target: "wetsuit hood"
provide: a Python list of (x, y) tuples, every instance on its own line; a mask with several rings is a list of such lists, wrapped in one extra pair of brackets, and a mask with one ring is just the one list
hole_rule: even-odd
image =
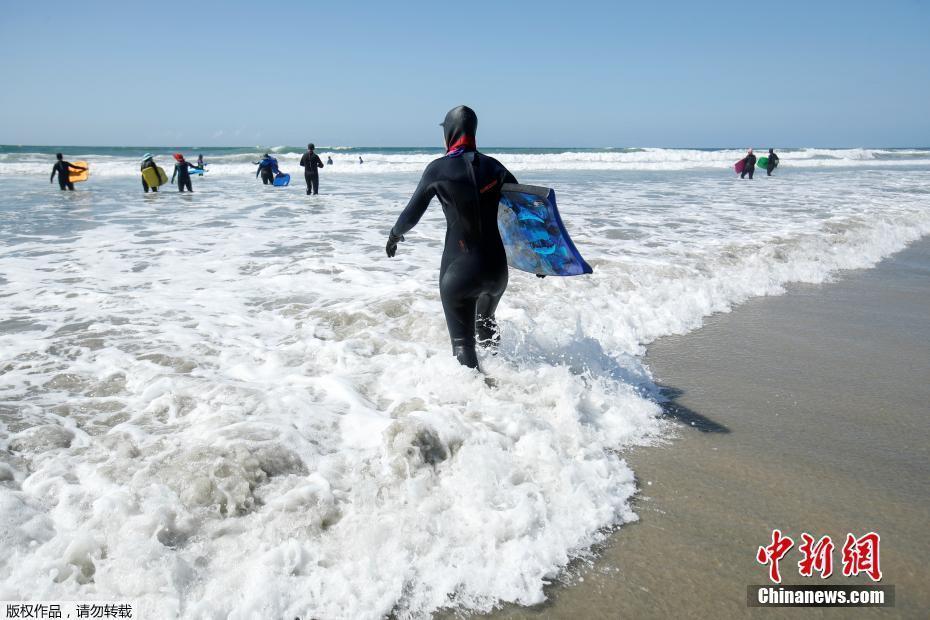
[(475, 139), (478, 121), (476, 113), (470, 107), (462, 105), (451, 109), (446, 115), (444, 121), (440, 124), (443, 128), (445, 144), (448, 152), (460, 148), (470, 150), (476, 150)]
[(153, 155), (151, 153), (147, 153), (143, 155), (142, 162), (149, 161), (147, 160), (153, 159)]

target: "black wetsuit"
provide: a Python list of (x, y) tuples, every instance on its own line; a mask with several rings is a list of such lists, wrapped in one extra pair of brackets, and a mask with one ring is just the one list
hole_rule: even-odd
[(324, 165), (319, 156), (313, 151), (308, 150), (303, 155), (300, 161), (300, 165), (304, 168), (304, 174), (307, 187), (307, 194), (318, 195), (319, 183), (319, 178), (318, 169), (323, 167)]
[(70, 174), (69, 169), (72, 168), (84, 170), (82, 168), (78, 167), (64, 160), (59, 160), (54, 164), (50, 179), (50, 183), (55, 177), (57, 172), (60, 189), (63, 191), (65, 190), (74, 191), (74, 183), (70, 179)]
[(767, 176), (771, 176), (772, 171), (777, 167), (779, 161), (779, 157), (771, 150), (768, 155), (768, 160), (766, 168)]
[(263, 184), (267, 185), (272, 184), (273, 186), (275, 175), (278, 171), (277, 166), (277, 160), (270, 158), (263, 158), (258, 164), (258, 168), (256, 172), (256, 178), (260, 173)]
[(744, 166), (740, 178), (744, 178), (748, 174), (750, 179), (754, 178), (753, 177), (756, 160), (756, 156), (753, 154), (748, 154), (744, 159)]
[(171, 181), (174, 182), (176, 175), (177, 179), (179, 192), (183, 192), (186, 188), (188, 192), (192, 192), (192, 187), (189, 169), (197, 167), (186, 161), (180, 161), (175, 163), (174, 172), (173, 172)]
[[(151, 158), (141, 164), (140, 168), (140, 172), (145, 170), (147, 168), (157, 168), (157, 166)], [(151, 192), (158, 192), (158, 187), (156, 186), (150, 188), (143, 175), (142, 180), (142, 186), (147, 194), (151, 188)]]
[[(429, 164), (424, 173), (416, 190), (391, 230), (391, 239), (399, 238), (416, 225), (434, 196), (438, 197), (447, 220), (447, 228), (440, 270), (440, 295), (454, 354), (465, 366), (478, 367), (475, 353), (476, 329), (480, 344), (495, 344), (499, 338), (494, 313), (508, 282), (508, 268), (505, 250), (497, 227), (497, 213), (503, 183), (517, 183), (513, 175), (495, 159), (473, 150), (474, 146), (467, 145)], [(456, 144), (462, 136), (474, 136), (474, 129), (466, 133), (461, 127), (445, 125), (447, 144)]]

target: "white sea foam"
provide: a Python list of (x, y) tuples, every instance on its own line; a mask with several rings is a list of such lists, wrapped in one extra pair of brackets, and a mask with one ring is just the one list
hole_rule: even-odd
[(345, 618), (420, 617), (445, 606), (485, 611), (501, 600), (529, 604), (543, 600), (543, 586), (613, 526), (636, 518), (628, 503), (636, 487), (622, 450), (663, 433), (657, 389), (639, 357), (651, 339), (696, 328), (704, 317), (753, 296), (779, 293), (789, 281), (822, 282), (838, 269), (866, 267), (930, 231), (930, 170), (895, 176), (877, 166), (827, 172), (802, 170), (744, 183), (710, 171), (691, 174), (535, 172), (519, 179), (556, 187), (567, 227), (596, 272), (588, 277), (541, 280), (515, 271), (499, 311), (503, 350), (482, 362), (500, 384), (495, 390), (452, 358), (436, 288), (444, 222), (435, 204), (390, 261), (382, 254), (387, 230), (417, 181), (416, 174), (324, 175), (324, 196), (306, 197), (299, 186), (276, 190), (224, 175), (194, 180), (195, 195), (142, 195), (135, 178), (101, 179), (62, 195), (43, 179), (5, 179), (0, 206), (0, 523), (0, 599), (132, 599), (154, 615), (196, 618), (301, 617)]
[[(491, 148), (486, 150), (514, 171), (666, 171), (718, 169), (722, 172), (730, 172), (734, 163), (746, 155), (742, 150), (710, 150), (653, 148), (616, 150), (547, 152), (543, 153), (500, 151)], [(817, 168), (930, 166), (930, 150), (846, 149), (824, 149), (810, 148), (781, 152), (780, 170)], [(412, 150), (408, 152), (355, 152), (347, 154), (335, 149), (320, 149), (324, 159), (330, 154), (334, 163), (324, 169), (324, 174), (336, 176), (418, 172), (439, 155)], [(92, 175), (104, 177), (139, 176), (139, 158), (88, 153), (80, 156), (71, 156), (71, 160), (86, 159), (91, 165)], [(0, 176), (50, 174), (52, 160), (48, 153), (0, 154)], [(212, 176), (254, 176), (257, 162), (263, 150), (257, 148), (254, 153), (208, 156), (208, 174)], [(285, 172), (300, 174), (300, 153), (286, 152), (290, 147), (278, 146), (264, 150), (275, 154)], [(173, 162), (165, 155), (157, 160), (170, 173)], [(358, 163), (359, 155), (364, 161), (363, 165)]]

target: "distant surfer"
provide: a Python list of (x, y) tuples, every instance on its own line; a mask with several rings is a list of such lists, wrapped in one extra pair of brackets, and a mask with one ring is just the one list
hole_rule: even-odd
[(440, 270), (440, 295), (454, 354), (460, 363), (471, 368), (479, 368), (475, 345), (494, 347), (500, 340), (494, 313), (508, 283), (508, 268), (505, 249), (496, 223), (502, 184), (517, 182), (513, 175), (498, 161), (477, 151), (476, 142), (477, 117), (474, 111), (465, 105), (449, 110), (442, 124), (447, 154), (428, 165), (412, 197), (392, 228), (386, 246), (387, 257), (395, 257), (398, 242), (405, 240), (403, 236), (417, 224), (434, 196), (438, 196), (447, 220), (447, 228)]
[(319, 168), (323, 168), (324, 165), (320, 158), (315, 152), (315, 144), (309, 143), (306, 151), (303, 155), (300, 161), (300, 166), (304, 168), (304, 174), (307, 187), (307, 195), (317, 195), (319, 187)]
[(756, 157), (753, 153), (753, 149), (751, 147), (743, 161), (744, 165), (740, 177), (742, 179), (748, 174), (751, 181), (753, 178), (754, 170), (756, 161)]
[(326, 164), (329, 165), (333, 165), (333, 161), (331, 156), (328, 156), (327, 159)]
[(197, 163), (197, 167), (201, 169), (205, 167), (204, 159), (202, 154), (198, 155)]
[(777, 166), (779, 161), (779, 157), (775, 154), (773, 149), (771, 147), (769, 150), (767, 163), (766, 168), (767, 176), (771, 176), (772, 172)]
[(190, 168), (201, 169), (185, 160), (182, 154), (176, 152), (173, 157), (176, 161), (171, 180), (172, 184), (177, 176), (178, 188), (179, 192), (184, 192), (186, 187), (188, 192), (193, 192), (190, 173)]
[(63, 159), (63, 153), (56, 153), (56, 163), (54, 164), (50, 179), (50, 183), (54, 182), (55, 177), (57, 172), (59, 185), (62, 191), (66, 190), (70, 191), (74, 191), (74, 184), (70, 179), (70, 170), (73, 169), (80, 171), (88, 170), (85, 167), (72, 164)]
[(364, 163), (364, 162), (361, 156), (359, 156), (359, 163), (360, 165)]
[(273, 185), (275, 177), (279, 172), (277, 159), (265, 153), (259, 162), (255, 162), (258, 166), (256, 173), (256, 179), (261, 175), (262, 182), (266, 185)]
[[(154, 156), (147, 152), (144, 156), (140, 167), (140, 171), (143, 172), (148, 168), (152, 168), (157, 170), (157, 166), (154, 160)], [(142, 183), (145, 193), (149, 193), (150, 188), (152, 192), (158, 192), (158, 186), (154, 186), (150, 187), (143, 176), (142, 179)]]

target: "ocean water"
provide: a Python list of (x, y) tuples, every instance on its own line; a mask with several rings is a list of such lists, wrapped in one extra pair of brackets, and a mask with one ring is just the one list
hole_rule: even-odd
[(436, 149), (326, 149), (336, 164), (321, 171), (321, 196), (305, 196), (295, 148), (274, 148), (294, 183), (288, 188), (263, 187), (253, 176), (260, 149), (184, 149), (189, 159), (203, 152), (210, 172), (193, 180), (194, 194), (142, 194), (137, 157), (149, 149), (169, 171), (170, 149), (65, 148), (69, 160), (89, 160), (92, 178), (67, 194), (48, 183), (54, 148), (2, 147), (0, 151), (0, 544), (0, 599), (127, 599), (161, 617), (213, 618), (292, 617), (346, 618), (421, 617), (443, 608), (486, 611), (501, 601), (538, 604), (546, 584), (564, 579), (568, 561), (582, 557), (613, 528), (637, 518), (628, 504), (637, 487), (623, 450), (663, 439), (670, 429), (660, 410), (662, 397), (641, 357), (650, 341), (695, 329), (705, 317), (756, 296), (778, 294), (788, 282), (826, 282), (840, 269), (865, 268), (930, 232), (930, 150), (788, 149), (775, 175), (740, 182), (730, 170), (741, 151), (648, 149), (574, 150), (489, 149), (524, 182), (555, 187), (566, 226), (595, 274), (561, 280), (514, 272), (498, 313), (503, 339), (500, 354), (481, 358), (496, 388), (452, 359), (438, 295), (438, 269), (444, 231), (441, 209), (435, 202), (392, 260), (383, 255), (387, 232)]

